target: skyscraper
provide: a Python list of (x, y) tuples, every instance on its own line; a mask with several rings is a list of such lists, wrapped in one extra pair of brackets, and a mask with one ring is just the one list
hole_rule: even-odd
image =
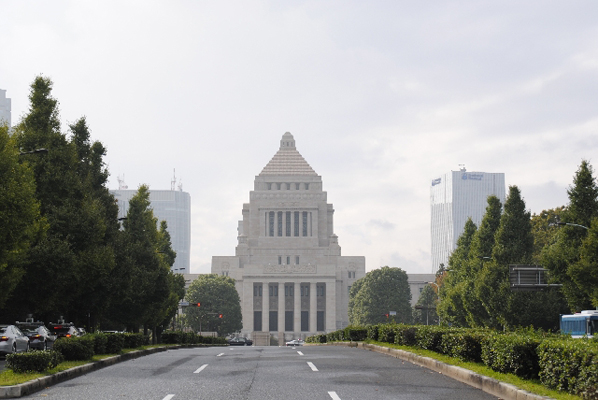
[(284, 339), (304, 337), (319, 332), (330, 332), (347, 326), (349, 290), (353, 282), (365, 275), (365, 256), (341, 256), (341, 249), (333, 228), (333, 206), (327, 202), (327, 193), (323, 191), (322, 180), (297, 150), (293, 136), (287, 132), (282, 137), (279, 150), (254, 180), (254, 190), (249, 193), (249, 203), (243, 204), (242, 218), (238, 226), (238, 243), (235, 256), (213, 256), (212, 261), (212, 272), (234, 278), (241, 301), (243, 324), (242, 335), (275, 335), (281, 344)]
[(462, 232), (469, 216), (478, 227), (485, 213), (488, 196), (495, 195), (504, 205), (505, 197), (505, 182), (504, 173), (468, 172), (465, 167), (461, 167), (459, 171), (452, 171), (431, 181), (431, 242), (432, 272), (436, 272), (440, 265), (448, 266), (448, 258), (456, 246), (457, 241)]
[[(176, 254), (175, 264), (172, 267), (172, 271), (177, 273), (186, 274), (190, 273), (190, 194), (181, 190), (173, 190), (150, 190), (150, 198), (149, 198), (154, 215), (159, 221), (165, 220), (167, 223), (167, 228), (171, 238), (172, 247)], [(117, 200), (119, 208), (119, 218), (125, 217), (128, 211), (129, 201), (137, 192), (137, 190), (124, 189), (113, 190), (109, 191), (114, 195)]]
[(6, 90), (0, 89), (0, 124), (7, 123), (10, 128), (11, 125), (11, 99), (6, 97)]

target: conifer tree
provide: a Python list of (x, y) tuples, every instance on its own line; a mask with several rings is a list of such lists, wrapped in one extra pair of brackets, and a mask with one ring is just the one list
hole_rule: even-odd
[(477, 230), (475, 223), (469, 217), (464, 227), (464, 230), (457, 242), (457, 246), (449, 258), (449, 267), (441, 288), (439, 292), (441, 300), (438, 306), (437, 313), (444, 322), (457, 326), (467, 326), (467, 313), (463, 304), (463, 294), (467, 278), (470, 248), (474, 236)]

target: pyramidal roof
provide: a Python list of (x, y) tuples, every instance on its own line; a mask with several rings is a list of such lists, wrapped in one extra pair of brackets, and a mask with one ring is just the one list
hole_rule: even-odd
[(295, 140), (290, 132), (286, 132), (282, 137), (280, 144), (280, 148), (278, 151), (260, 173), (260, 175), (312, 175), (317, 176), (317, 174), (296, 149), (295, 144)]

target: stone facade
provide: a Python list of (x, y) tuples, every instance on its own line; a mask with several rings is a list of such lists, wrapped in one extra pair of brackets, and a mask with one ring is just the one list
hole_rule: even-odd
[(296, 149), (293, 136), (287, 132), (282, 137), (279, 150), (254, 181), (254, 190), (250, 192), (250, 202), (243, 205), (242, 218), (238, 227), (238, 243), (235, 256), (213, 256), (211, 272), (234, 278), (241, 300), (243, 323), (242, 336), (249, 336), (256, 332), (269, 332), (280, 341), (304, 337), (320, 332), (328, 332), (348, 326), (348, 295), (351, 284), (356, 280), (365, 276), (365, 257), (359, 256), (350, 257), (342, 256), (337, 236), (333, 232), (333, 206), (327, 203), (327, 193), (322, 190), (322, 180)]

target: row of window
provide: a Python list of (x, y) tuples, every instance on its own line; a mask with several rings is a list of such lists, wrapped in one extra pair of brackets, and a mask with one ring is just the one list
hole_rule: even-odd
[(300, 190), (302, 184), (304, 189), (305, 190), (309, 190), (309, 183), (302, 183), (304, 184), (298, 183), (267, 183), (267, 189), (270, 190), (282, 190), (283, 188), (290, 191), (293, 186), (294, 190)]
[[(278, 264), (281, 265), (283, 264), (283, 261), (286, 261), (285, 265), (290, 265), (291, 263), (291, 256), (278, 256)], [(300, 258), (299, 256), (295, 256), (294, 259), (295, 265), (299, 265)]]
[(265, 213), (265, 235), (272, 237), (276, 236), (281, 237), (289, 237), (293, 236), (295, 237), (304, 236), (302, 237), (312, 236), (311, 222), (312, 214), (311, 212), (289, 211), (271, 211)]
[[(301, 311), (300, 316), (300, 326), (295, 327), (294, 315), (294, 311), (285, 311), (284, 318), (284, 330), (291, 332), (295, 330), (295, 328), (305, 332), (310, 331), (309, 326), (310, 323), (309, 318), (309, 311)], [(270, 311), (268, 315), (269, 319), (268, 324), (268, 331), (276, 332), (280, 329), (278, 322), (278, 311)], [(316, 318), (316, 331), (325, 331), (325, 311), (317, 311)], [(262, 331), (263, 325), (262, 311), (254, 311), (254, 319), (253, 323), (254, 327), (254, 331)]]
[[(285, 289), (285, 297), (294, 297), (294, 284), (284, 285)], [(303, 297), (308, 297), (310, 290), (310, 285), (300, 285), (300, 295)], [(263, 294), (263, 285), (254, 285), (254, 297), (261, 297)], [(278, 285), (271, 286), (270, 284), (269, 289), (269, 297), (278, 297)], [(316, 294), (318, 297), (325, 296), (325, 285), (316, 285)]]

